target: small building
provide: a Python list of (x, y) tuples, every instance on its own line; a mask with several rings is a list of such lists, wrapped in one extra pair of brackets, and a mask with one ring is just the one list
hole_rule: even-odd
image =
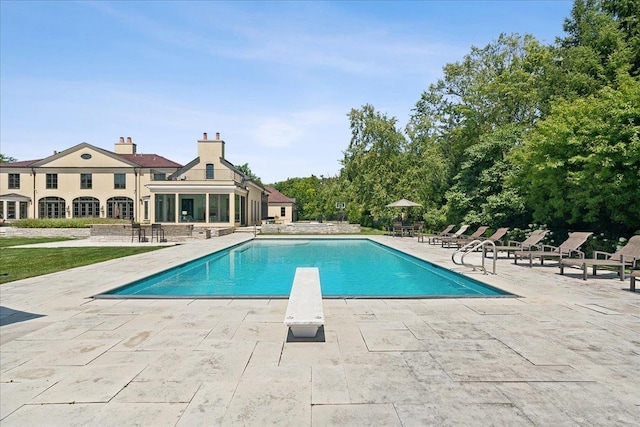
[(169, 223), (185, 223), (197, 225), (241, 226), (260, 224), (265, 212), (267, 194), (263, 186), (245, 175), (224, 158), (224, 143), (216, 133), (216, 140), (208, 140), (206, 132), (197, 143), (197, 157), (184, 166), (157, 154), (139, 154), (131, 138), (120, 138), (113, 152), (92, 145), (85, 142), (40, 160), (23, 161), (0, 164), (0, 213), (3, 219), (40, 218), (122, 218), (140, 222)]
[(271, 186), (265, 186), (265, 189), (268, 194), (268, 217), (278, 222), (287, 223), (295, 222), (297, 219), (297, 209), (295, 199), (292, 199), (286, 196)]

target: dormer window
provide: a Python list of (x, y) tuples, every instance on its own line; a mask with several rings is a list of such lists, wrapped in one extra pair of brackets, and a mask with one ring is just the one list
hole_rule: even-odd
[(214, 179), (214, 165), (212, 164), (206, 164), (206, 179)]

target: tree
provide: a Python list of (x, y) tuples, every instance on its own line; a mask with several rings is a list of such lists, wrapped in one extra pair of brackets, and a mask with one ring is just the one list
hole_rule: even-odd
[(321, 205), (320, 192), (320, 179), (313, 175), (311, 177), (301, 178), (291, 178), (284, 181), (273, 184), (273, 187), (288, 197), (296, 200), (298, 220), (315, 220), (321, 214), (320, 203)]
[[(445, 65), (444, 77), (426, 91), (417, 104), (410, 123), (418, 123), (425, 129), (420, 132), (422, 138), (431, 141), (430, 145), (438, 148), (430, 154), (445, 163), (446, 167), (435, 170), (444, 175), (438, 187), (445, 199), (448, 221), (454, 222), (485, 223), (496, 226), (522, 221), (524, 213), (524, 205), (515, 188), (505, 186), (505, 177), (511, 173), (511, 165), (507, 160), (509, 152), (521, 143), (523, 135), (548, 113), (557, 76), (553, 49), (541, 45), (532, 36), (506, 35), (502, 34), (496, 41), (482, 48), (473, 47), (461, 62)], [(422, 173), (430, 174), (425, 167)]]
[(17, 161), (18, 160), (10, 156), (6, 156), (6, 155), (0, 153), (0, 163), (9, 163)]
[(348, 114), (352, 135), (351, 140), (342, 160), (343, 167), (340, 174), (340, 179), (349, 202), (347, 209), (350, 221), (358, 219), (363, 215), (372, 215), (377, 218), (389, 214), (385, 205), (403, 196), (400, 184), (404, 170), (402, 158), (406, 142), (402, 132), (396, 128), (397, 120), (378, 112), (370, 105), (366, 105), (358, 110), (354, 109)]
[(596, 94), (572, 101), (561, 100), (553, 107), (552, 114), (544, 121), (539, 123), (514, 156), (519, 172), (514, 183), (520, 186), (535, 220), (552, 224), (559, 228), (569, 225), (578, 228), (629, 235), (636, 231), (640, 225), (640, 213), (633, 202), (640, 199), (640, 81), (636, 78), (621, 76), (620, 89), (605, 87)]
[(261, 184), (262, 184), (261, 179), (256, 175), (252, 172), (247, 162), (243, 164), (238, 166), (236, 166), (236, 169), (248, 177), (257, 182)]

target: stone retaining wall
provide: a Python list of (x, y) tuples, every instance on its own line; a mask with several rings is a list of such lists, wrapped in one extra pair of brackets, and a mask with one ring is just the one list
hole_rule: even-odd
[(88, 238), (91, 232), (91, 228), (23, 228), (8, 226), (0, 227), (0, 236), (5, 237), (58, 237), (81, 238)]
[[(102, 242), (131, 242), (132, 235), (131, 224), (95, 224), (88, 228), (23, 228), (7, 226), (0, 227), (0, 237), (57, 237), (80, 238), (90, 238), (91, 241)], [(197, 227), (190, 225), (163, 225), (166, 240), (170, 242), (180, 242), (189, 239), (207, 239), (211, 237), (217, 237), (231, 234), (236, 230), (232, 227), (219, 228)], [(140, 227), (145, 230), (146, 237), (151, 240), (151, 225), (144, 224)], [(137, 233), (133, 238), (137, 241)]]
[[(194, 227), (193, 225), (171, 224), (163, 224), (164, 236), (166, 241), (171, 242), (180, 242), (192, 239), (206, 239), (233, 233), (233, 227), (216, 229), (201, 227)], [(92, 241), (127, 242), (132, 242), (132, 228), (130, 224), (96, 224), (92, 225), (90, 238)], [(151, 225), (147, 224), (140, 225), (147, 239), (152, 240), (152, 230)], [(137, 231), (133, 231), (133, 240), (138, 241)]]
[(261, 232), (267, 234), (355, 234), (360, 233), (361, 229), (359, 224), (335, 223), (289, 223), (285, 224), (263, 224), (261, 228)]

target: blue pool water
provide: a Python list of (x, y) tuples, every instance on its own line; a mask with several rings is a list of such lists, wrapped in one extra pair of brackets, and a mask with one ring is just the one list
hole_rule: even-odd
[(191, 297), (197, 296), (218, 297), (288, 297), (297, 267), (319, 267), (323, 297), (412, 297), (477, 296), (498, 296), (510, 294), (432, 264), (366, 239), (258, 239), (224, 250), (220, 251), (108, 292), (100, 296)]

